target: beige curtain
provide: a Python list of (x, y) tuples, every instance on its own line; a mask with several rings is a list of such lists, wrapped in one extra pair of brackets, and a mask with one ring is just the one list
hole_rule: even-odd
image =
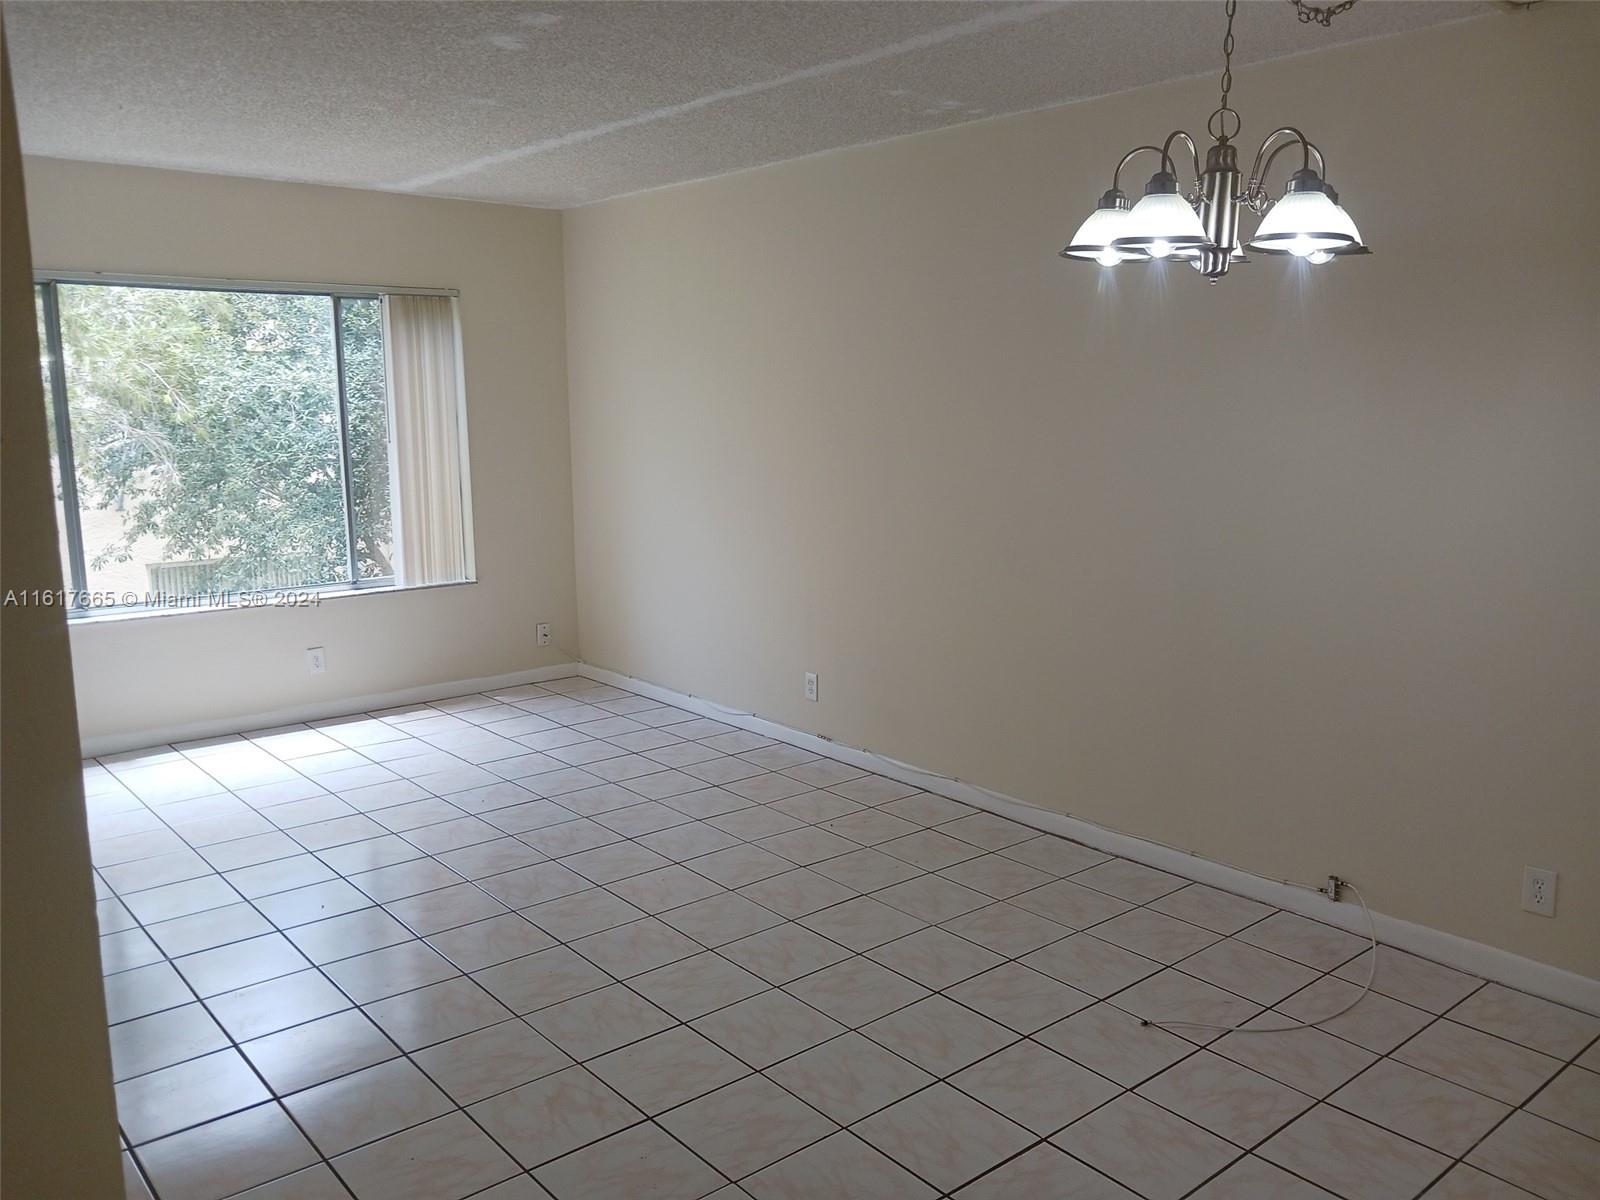
[(386, 371), (392, 432), (391, 465), (397, 584), (402, 586), (460, 581), (471, 577), (470, 557), (465, 534), (470, 508), (463, 457), (462, 416), (462, 378), (454, 298), (442, 296), (391, 294), (383, 298)]

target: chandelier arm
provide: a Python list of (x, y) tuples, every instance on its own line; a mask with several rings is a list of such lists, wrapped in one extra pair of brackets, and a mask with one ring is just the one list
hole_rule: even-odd
[[(1312, 143), (1298, 128), (1286, 126), (1273, 131), (1264, 138), (1255, 160), (1247, 185), (1240, 198), (1241, 202), (1248, 203), (1257, 198), (1262, 191), (1265, 180), (1275, 159), (1281, 152), (1298, 144), (1302, 152), (1302, 169), (1309, 169), (1312, 155), (1316, 158), (1318, 171), (1325, 180), (1327, 172), (1325, 158), (1319, 147)], [(1274, 141), (1287, 136), (1294, 140), (1286, 142), (1281, 142), (1268, 152)]]
[(1307, 160), (1303, 162), (1303, 168), (1309, 168), (1309, 156), (1315, 156), (1317, 163), (1317, 170), (1324, 182), (1328, 175), (1325, 156), (1317, 144), (1308, 141), (1305, 143), (1307, 152)]
[(1197, 147), (1193, 138), (1186, 131), (1179, 129), (1169, 134), (1161, 149), (1167, 168), (1175, 175), (1170, 149), (1174, 141), (1181, 138), (1189, 147), (1193, 163), (1196, 186), (1198, 187), (1201, 174), (1201, 170)]
[(1165, 149), (1154, 145), (1147, 144), (1138, 146), (1131, 150), (1121, 158), (1114, 172), (1112, 190), (1120, 192), (1120, 172), (1135, 156), (1142, 152), (1153, 152), (1162, 156), (1163, 162), (1163, 168), (1170, 168), (1171, 160)]
[[(1319, 148), (1313, 143), (1307, 141), (1300, 143), (1303, 153), (1303, 169), (1310, 169), (1312, 155), (1316, 159), (1318, 175), (1326, 179), (1326, 167), (1324, 158)], [(1255, 177), (1259, 182), (1264, 182), (1276, 157), (1285, 150), (1292, 149), (1295, 143), (1286, 143), (1275, 148), (1268, 157), (1259, 175)]]
[(1310, 144), (1304, 134), (1297, 127), (1285, 126), (1274, 130), (1264, 138), (1255, 158), (1251, 172), (1252, 178), (1259, 178), (1264, 174), (1263, 161), (1268, 151), (1279, 138), (1290, 136), (1303, 145)]

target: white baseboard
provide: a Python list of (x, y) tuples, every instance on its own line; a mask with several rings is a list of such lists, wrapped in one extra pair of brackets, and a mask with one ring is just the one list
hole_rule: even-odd
[[(570, 671), (820, 754), (1113, 854), (1366, 936), (1368, 929), (1359, 906), (1332, 903), (1315, 890), (1264, 877), (1184, 851), (923, 770), (876, 753), (837, 742), (620, 673), (580, 663)], [(1600, 1014), (1600, 981), (1443, 931), (1376, 912), (1373, 916), (1379, 941), (1473, 975), (1594, 1014)]]
[(566, 663), (496, 676), (453, 681), (372, 694), (332, 698), (286, 708), (167, 727), (81, 739), (82, 755), (89, 757), (313, 721), (480, 692), (484, 692), (582, 674), (579, 664)]
[[(459, 680), (374, 694), (336, 698), (288, 708), (83, 740), (82, 753), (88, 757), (316, 720), (579, 675), (628, 690), (838, 760), (1113, 854), (1361, 934), (1368, 933), (1359, 908), (1329, 902), (1313, 889), (1274, 880), (1173, 847), (1111, 829), (912, 766), (865, 749), (854, 747), (624, 674), (581, 663), (566, 663), (490, 677)], [(1589, 1012), (1600, 1014), (1600, 981), (1452, 934), (1381, 913), (1373, 914), (1379, 941), (1465, 972)]]

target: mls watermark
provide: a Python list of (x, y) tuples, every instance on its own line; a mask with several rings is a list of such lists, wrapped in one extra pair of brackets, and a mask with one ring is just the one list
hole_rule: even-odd
[(183, 594), (126, 590), (101, 591), (62, 589), (8, 589), (0, 600), (0, 607), (59, 607), (77, 610), (90, 609), (117, 609), (170, 610), (236, 608), (306, 608), (321, 606), (322, 594), (316, 591), (215, 590), (201, 593)]

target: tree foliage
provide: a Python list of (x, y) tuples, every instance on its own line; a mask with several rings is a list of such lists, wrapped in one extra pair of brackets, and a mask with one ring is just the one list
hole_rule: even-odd
[[(91, 567), (133, 559), (137, 541), (154, 537), (169, 560), (204, 560), (211, 587), (244, 588), (329, 584), (349, 580), (333, 304), (328, 297), (61, 284), (58, 294), (79, 505), (122, 512), (122, 534), (96, 554)], [(390, 509), (380, 301), (365, 299), (341, 302), (357, 566), (364, 577), (389, 576)]]

